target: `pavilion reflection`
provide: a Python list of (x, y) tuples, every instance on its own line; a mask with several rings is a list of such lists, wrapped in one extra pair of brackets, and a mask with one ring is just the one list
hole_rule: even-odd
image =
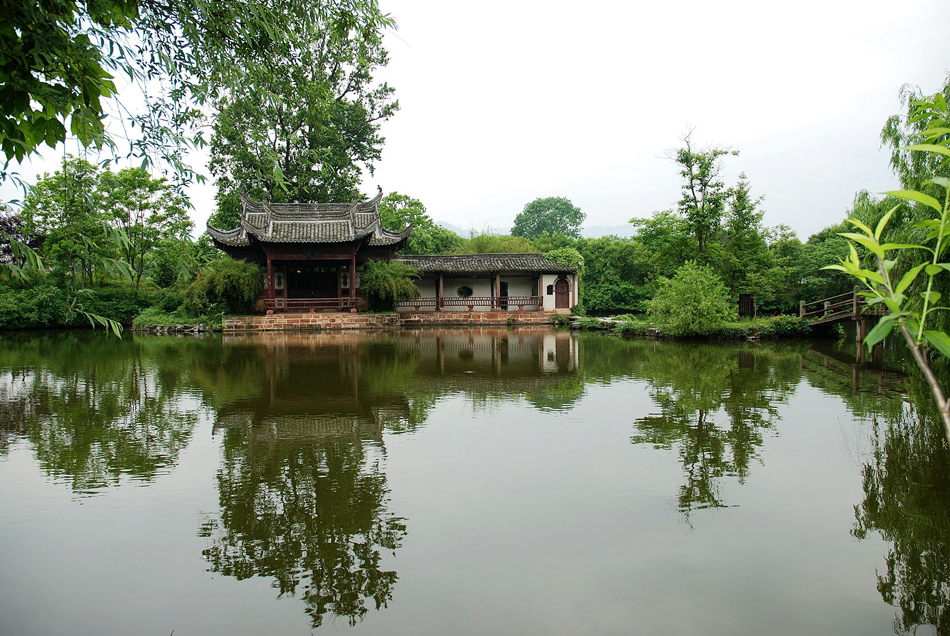
[(271, 578), (280, 595), (301, 597), (315, 629), (329, 616), (343, 617), (355, 625), (370, 609), (387, 607), (398, 577), (391, 564), (407, 533), (406, 521), (391, 509), (385, 462), (384, 432), (407, 432), (424, 424), (432, 407), (442, 396), (460, 392), (475, 396), (536, 395), (567, 378), (577, 384), (577, 345), (570, 333), (555, 333), (548, 329), (470, 329), (359, 333), (289, 333), (225, 336), (222, 343), (230, 358), (245, 361), (235, 368), (258, 368), (260, 387), (238, 394), (231, 392), (217, 403), (214, 432), (222, 437), (223, 459), (217, 474), (220, 510), (205, 517), (198, 533), (209, 541), (203, 553), (210, 570), (240, 579), (256, 576)]

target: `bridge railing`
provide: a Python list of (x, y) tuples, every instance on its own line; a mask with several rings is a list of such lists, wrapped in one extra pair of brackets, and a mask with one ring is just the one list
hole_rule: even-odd
[(857, 286), (852, 291), (810, 302), (800, 301), (800, 318), (810, 318), (813, 324), (829, 323), (847, 319), (858, 320), (864, 317), (882, 315), (883, 309), (868, 310), (868, 305), (864, 297), (860, 294), (861, 288)]

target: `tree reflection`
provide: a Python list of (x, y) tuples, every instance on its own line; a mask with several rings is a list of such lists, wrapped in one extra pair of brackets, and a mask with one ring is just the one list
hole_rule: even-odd
[(706, 346), (696, 347), (683, 344), (667, 343), (640, 357), (634, 373), (648, 382), (651, 395), (660, 411), (635, 420), (637, 433), (630, 438), (634, 444), (652, 444), (655, 448), (670, 449), (677, 447), (686, 479), (678, 494), (678, 508), (688, 517), (691, 510), (726, 507), (721, 488), (721, 477), (735, 477), (740, 484), (744, 482), (754, 461), (760, 461), (759, 451), (763, 442), (763, 431), (771, 428), (777, 416), (777, 405), (784, 402), (800, 376), (797, 354), (782, 356), (751, 348)]
[(161, 379), (161, 364), (135, 350), (130, 353), (128, 343), (104, 338), (99, 334), (84, 334), (52, 338), (35, 338), (1, 356), (2, 394), (0, 398), (0, 428), (6, 441), (0, 451), (5, 451), (14, 439), (27, 439), (41, 467), (50, 475), (68, 480), (75, 491), (89, 494), (118, 482), (123, 474), (148, 482), (177, 460), (178, 454), (188, 442), (198, 417), (196, 409), (187, 407), (175, 383), (168, 387)]
[[(241, 580), (254, 576), (272, 577), (280, 595), (300, 595), (315, 628), (321, 625), (326, 614), (346, 617), (352, 626), (367, 613), (368, 601), (378, 609), (391, 601), (397, 572), (383, 568), (381, 551), (397, 549), (406, 533), (405, 521), (389, 512), (387, 479), (379, 467), (383, 447), (377, 442), (327, 435), (327, 427), (346, 429), (346, 422), (275, 422), (272, 427), (251, 425), (227, 429), (224, 436), (224, 462), (217, 475), (221, 512), (203, 524), (200, 533), (212, 542), (203, 553), (212, 570)], [(306, 432), (294, 435), (292, 429)]]
[[(950, 458), (940, 422), (932, 416), (922, 415), (906, 405), (901, 415), (883, 422), (875, 420), (873, 460), (863, 470), (864, 501), (855, 508), (856, 524), (851, 534), (862, 539), (877, 530), (890, 545), (885, 560), (885, 570), (877, 575), (877, 588), (885, 602), (899, 608), (894, 624), (895, 631), (914, 632), (921, 625), (932, 625), (938, 634), (950, 636)], [(930, 405), (926, 394), (922, 392), (920, 405)]]

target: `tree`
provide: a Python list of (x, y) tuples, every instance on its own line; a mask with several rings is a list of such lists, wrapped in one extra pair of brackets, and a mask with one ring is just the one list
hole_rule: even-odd
[(72, 286), (82, 280), (92, 285), (96, 272), (107, 274), (118, 265), (132, 270), (137, 288), (146, 267), (146, 256), (159, 241), (180, 239), (186, 235), (191, 226), (184, 198), (173, 190), (165, 179), (153, 179), (144, 168), (125, 169), (116, 174), (81, 159), (66, 157), (61, 169), (52, 174), (44, 174), (26, 197), (23, 216), (27, 228), (43, 238), (43, 254), (54, 267), (58, 268)]
[(193, 225), (187, 213), (187, 201), (169, 186), (166, 179), (153, 179), (143, 167), (120, 170), (116, 175), (109, 170), (101, 174), (100, 181), (104, 207), (112, 224), (123, 231), (128, 240), (123, 243), (122, 256), (133, 270), (136, 290), (146, 269), (146, 257), (154, 247), (162, 241), (183, 240)]
[(366, 262), (362, 273), (360, 289), (361, 295), (367, 299), (370, 310), (375, 311), (393, 311), (399, 301), (412, 299), (421, 295), (414, 281), (418, 276), (418, 272), (413, 268), (405, 263), (397, 261), (370, 261)]
[(738, 183), (732, 190), (729, 197), (724, 236), (724, 275), (727, 285), (735, 291), (746, 293), (756, 293), (750, 282), (768, 267), (768, 247), (762, 229), (762, 220), (764, 213), (760, 208), (763, 197), (753, 198), (750, 193), (750, 186), (745, 174), (740, 174)]
[(100, 169), (84, 160), (66, 156), (60, 170), (44, 174), (26, 197), (22, 214), (27, 230), (43, 237), (42, 253), (49, 263), (65, 277), (69, 285), (73, 286), (84, 280), (91, 285), (99, 245), (105, 237), (105, 223), (100, 186)]
[(447, 253), (461, 246), (462, 238), (453, 232), (437, 225), (427, 213), (424, 205), (417, 199), (393, 191), (383, 198), (379, 206), (381, 223), (388, 229), (400, 232), (411, 224), (413, 228), (403, 252), (409, 254), (434, 255)]
[(536, 239), (546, 232), (551, 235), (562, 234), (576, 238), (580, 237), (580, 227), (586, 218), (585, 214), (568, 199), (564, 197), (549, 197), (536, 199), (526, 205), (521, 213), (516, 216), (514, 225), (511, 231), (511, 235), (525, 237), (529, 239)]
[(680, 173), (686, 182), (682, 185), (682, 197), (678, 204), (678, 210), (687, 221), (691, 232), (697, 241), (697, 254), (701, 260), (706, 261), (710, 241), (714, 238), (721, 225), (730, 192), (720, 178), (722, 170), (721, 156), (738, 155), (739, 152), (717, 147), (710, 147), (701, 151), (693, 151), (690, 131), (683, 138), (684, 147), (677, 150), (673, 158), (682, 168)]
[(50, 0), (42, 2), (15, 2), (6, 7), (0, 30), (0, 146), (8, 160), (22, 161), (44, 143), (52, 147), (66, 139), (67, 129), (85, 145), (111, 145), (105, 100), (117, 97), (113, 75), (120, 73), (132, 79), (145, 97), (146, 109), (128, 115), (142, 134), (132, 145), (134, 154), (167, 162), (180, 174), (189, 174), (182, 147), (190, 140), (202, 146), (203, 138), (188, 126), (203, 118), (199, 107), (234, 88), (238, 79), (252, 73), (254, 63), (289, 49), (300, 33), (312, 33), (312, 23), (330, 25), (327, 36), (336, 39), (363, 38), (367, 33), (353, 33), (354, 25), (372, 22), (378, 30), (394, 24), (379, 12), (376, 0), (347, 0), (314, 4), (274, 0), (253, 0), (243, 3), (224, 3), (211, 0), (179, 0), (170, 3), (151, 0)]
[(632, 219), (628, 221), (637, 228), (636, 238), (641, 241), (651, 255), (651, 262), (655, 268), (657, 275), (671, 277), (696, 251), (696, 243), (690, 232), (687, 222), (670, 210), (655, 212), (650, 219)]
[(374, 84), (373, 73), (389, 61), (382, 45), (382, 29), (392, 22), (375, 12), (360, 14), (343, 35), (335, 31), (339, 25), (318, 18), (295, 28), (295, 35), (272, 55), (254, 60), (216, 104), (219, 111), (212, 136), (210, 169), (218, 181), (219, 227), (232, 227), (240, 210), (239, 192), (243, 189), (256, 198), (266, 195), (274, 202), (320, 202), (349, 201), (358, 195), (358, 186), (364, 169), (372, 175), (374, 162), (380, 158), (383, 139), (379, 132), (380, 123), (395, 114), (399, 103), (392, 100), (393, 89), (386, 84)]
[(658, 289), (650, 303), (649, 313), (651, 318), (673, 335), (692, 336), (708, 335), (720, 327), (725, 322), (735, 319), (735, 310), (729, 299), (729, 293), (721, 279), (711, 268), (689, 261), (680, 268), (672, 279), (660, 278)]

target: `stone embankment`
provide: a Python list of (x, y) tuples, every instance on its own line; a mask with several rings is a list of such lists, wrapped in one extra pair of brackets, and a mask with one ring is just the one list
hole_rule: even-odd
[(140, 327), (133, 327), (134, 333), (139, 333), (163, 335), (170, 334), (193, 334), (206, 333), (214, 330), (207, 325), (203, 324), (177, 324), (175, 325), (160, 325)]
[(229, 317), (224, 319), (223, 330), (227, 333), (247, 331), (346, 330), (368, 330), (390, 328), (426, 326), (478, 326), (501, 325), (542, 325), (552, 323), (552, 314), (545, 312), (422, 312), (418, 313), (388, 314), (316, 313), (278, 313), (262, 316)]

